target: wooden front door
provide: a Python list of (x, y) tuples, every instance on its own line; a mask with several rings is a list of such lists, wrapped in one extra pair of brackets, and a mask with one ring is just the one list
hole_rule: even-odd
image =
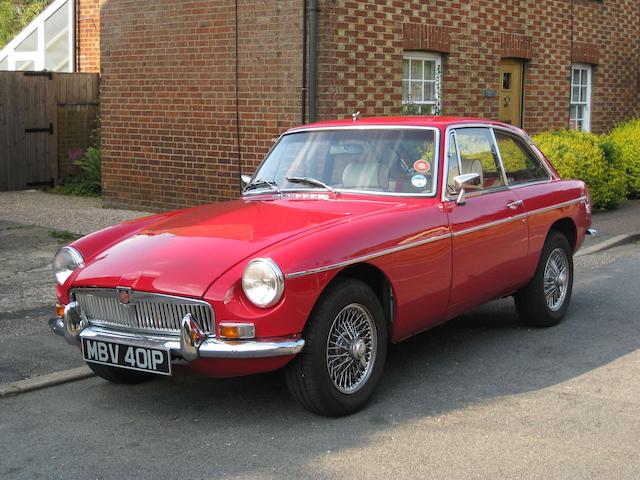
[(500, 66), (500, 71), (499, 120), (518, 127), (522, 127), (522, 110), (523, 88), (523, 61), (518, 59), (502, 59)]

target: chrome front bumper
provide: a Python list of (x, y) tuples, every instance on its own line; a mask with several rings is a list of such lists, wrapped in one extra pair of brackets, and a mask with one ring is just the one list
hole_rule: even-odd
[(158, 348), (168, 348), (171, 353), (184, 359), (190, 361), (200, 358), (259, 358), (283, 356), (296, 354), (301, 351), (305, 343), (303, 339), (281, 337), (266, 339), (244, 340), (225, 340), (205, 335), (188, 313), (182, 320), (179, 337), (174, 335), (156, 334), (149, 332), (133, 332), (106, 328), (88, 324), (81, 316), (76, 301), (66, 306), (63, 318), (54, 318), (50, 320), (49, 324), (54, 333), (63, 336), (68, 343), (78, 346), (81, 338), (85, 338), (130, 344), (141, 347)]

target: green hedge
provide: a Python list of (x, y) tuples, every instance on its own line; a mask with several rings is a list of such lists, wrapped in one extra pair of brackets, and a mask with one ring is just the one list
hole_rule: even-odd
[(621, 124), (615, 128), (606, 136), (606, 140), (610, 157), (617, 161), (626, 171), (627, 193), (629, 197), (636, 198), (640, 198), (640, 119), (636, 119), (631, 121)]
[(595, 209), (604, 209), (614, 207), (628, 197), (640, 197), (640, 118), (620, 125), (607, 135), (600, 135), (569, 130), (542, 133), (534, 137), (534, 142), (552, 163), (562, 178), (575, 178), (583, 180), (588, 185)]

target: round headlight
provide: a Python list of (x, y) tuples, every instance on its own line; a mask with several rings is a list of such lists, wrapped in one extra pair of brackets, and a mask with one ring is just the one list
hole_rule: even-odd
[(81, 254), (75, 249), (69, 246), (66, 246), (59, 249), (53, 260), (53, 268), (56, 280), (61, 286), (66, 281), (76, 268), (82, 265), (84, 260)]
[(242, 279), (242, 287), (245, 294), (250, 301), (259, 308), (267, 308), (277, 303), (280, 299), (284, 290), (284, 277), (281, 270), (273, 260), (266, 258), (258, 258), (249, 262), (244, 271)]

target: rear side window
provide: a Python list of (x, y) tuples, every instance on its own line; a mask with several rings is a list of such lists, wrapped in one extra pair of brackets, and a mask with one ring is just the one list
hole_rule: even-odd
[(509, 184), (514, 185), (536, 181), (547, 180), (550, 178), (549, 174), (543, 166), (537, 156), (533, 154), (521, 140), (512, 135), (497, 130), (494, 130), (498, 146)]

